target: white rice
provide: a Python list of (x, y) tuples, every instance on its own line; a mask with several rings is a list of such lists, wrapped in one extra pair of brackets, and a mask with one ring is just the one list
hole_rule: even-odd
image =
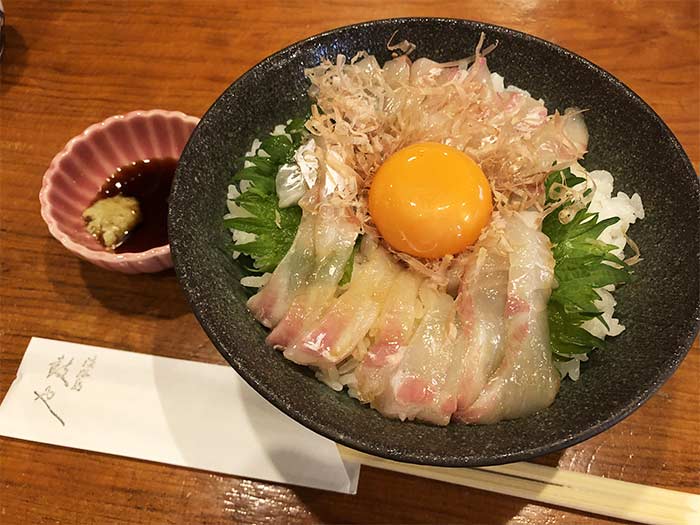
[[(238, 218), (243, 217), (249, 217), (253, 215), (236, 204), (234, 199), (241, 195), (235, 185), (232, 184), (228, 186), (227, 199), (226, 203), (227, 205), (228, 213), (224, 215), (224, 219)], [(231, 229), (231, 233), (234, 245), (243, 244), (253, 241), (258, 237), (254, 234)], [(234, 250), (233, 257), (235, 259), (239, 257), (240, 253)]]
[(286, 132), (286, 125), (284, 124), (277, 124), (273, 130), (270, 134), (270, 135), (275, 136), (279, 136), (283, 135), (292, 140), (292, 139), (291, 135)]
[(240, 280), (241, 284), (247, 287), (260, 288), (268, 283), (272, 276), (272, 274), (268, 272), (258, 276), (254, 275), (244, 277)]
[[(250, 181), (242, 180), (237, 188), (233, 183), (229, 185), (227, 191), (227, 199), (226, 203), (228, 212), (223, 218), (225, 219), (246, 217), (250, 217), (253, 215), (236, 204), (235, 200), (241, 193), (246, 191), (250, 186)], [(235, 230), (231, 230), (231, 234), (234, 245), (244, 244), (255, 241), (258, 235), (252, 233)], [(262, 143), (259, 139), (255, 138), (252, 143), (250, 149), (246, 152), (245, 157), (252, 157), (258, 155), (262, 157), (269, 157), (267, 153), (259, 149)], [(240, 282), (245, 286), (258, 288), (267, 283), (258, 279), (252, 279), (244, 277)], [(244, 161), (244, 168), (254, 166), (253, 162), (248, 161)], [(240, 252), (234, 250), (232, 255), (235, 260), (240, 256)], [(281, 126), (282, 134), (284, 134), (284, 125), (278, 125), (274, 128), (277, 132)]]
[[(614, 178), (609, 172), (602, 170), (596, 170), (587, 173), (588, 183), (581, 183), (580, 189), (585, 184), (594, 191), (588, 210), (599, 214), (599, 221), (615, 216), (621, 218), (617, 223), (606, 228), (599, 237), (601, 241), (618, 247), (612, 253), (621, 259), (625, 259), (624, 250), (627, 243), (626, 233), (630, 225), (644, 218), (644, 210), (640, 196), (636, 192), (630, 197), (622, 192), (618, 192), (616, 196), (612, 196)], [(583, 323), (582, 328), (598, 338), (603, 339), (608, 336), (617, 336), (626, 329), (614, 316), (614, 310), (616, 302), (612, 293), (616, 288), (612, 285), (595, 290), (601, 298), (593, 303), (602, 313), (602, 317), (608, 325), (607, 329), (599, 319), (593, 319)], [(589, 359), (584, 354), (564, 362), (554, 362), (563, 377), (567, 375), (574, 380), (579, 379), (580, 369), (580, 363)], [(571, 167), (572, 173), (579, 176), (586, 176), (587, 171), (578, 164)]]

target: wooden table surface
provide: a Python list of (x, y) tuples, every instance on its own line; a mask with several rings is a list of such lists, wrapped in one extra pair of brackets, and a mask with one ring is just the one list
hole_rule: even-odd
[[(54, 154), (85, 127), (108, 116), (136, 109), (165, 108), (200, 116), (236, 77), (267, 55), (295, 41), (329, 28), (368, 19), (418, 15), (470, 18), (505, 25), (548, 39), (588, 58), (614, 74), (644, 98), (670, 126), (697, 167), (700, 157), (700, 34), (698, 1), (550, 1), (546, 0), (406, 1), (399, 7), (385, 1), (342, 1), (318, 7), (309, 1), (257, 2), (192, 0), (124, 1), (25, 0), (5, 3), (8, 12), (0, 94), (1, 253), (0, 398), (9, 388), (31, 335), (209, 362), (224, 363), (190, 312), (172, 271), (156, 275), (126, 276), (108, 273), (72, 256), (50, 236), (40, 216), (38, 196), (42, 175)], [(598, 517), (534, 504), (526, 501), (367, 468), (363, 469), (358, 495), (350, 496), (276, 485), (170, 466), (14, 440), (0, 438), (0, 524), (69, 523), (311, 523), (608, 523)], [(696, 342), (688, 357), (660, 392), (629, 418), (591, 440), (540, 460), (564, 468), (700, 494), (700, 355)]]

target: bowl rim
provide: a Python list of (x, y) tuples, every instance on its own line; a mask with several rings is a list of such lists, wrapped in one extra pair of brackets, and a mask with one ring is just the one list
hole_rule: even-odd
[[(268, 385), (255, 379), (245, 368), (237, 366), (232, 355), (206, 320), (201, 304), (207, 301), (194, 294), (190, 294), (190, 287), (185, 280), (191, 276), (183, 274), (178, 248), (179, 244), (175, 243), (176, 248), (172, 254), (176, 275), (198, 321), (219, 352), (236, 372), (255, 390), (274, 406), (290, 417), (317, 433), (335, 442), (369, 454), (400, 462), (445, 467), (470, 467), (501, 464), (530, 459), (578, 444), (608, 429), (633, 413), (655, 393), (670, 378), (689, 351), (700, 329), (700, 296), (695, 302), (693, 316), (687, 323), (693, 323), (682, 341), (674, 360), (669, 365), (642, 393), (610, 413), (609, 417), (584, 430), (538, 446), (526, 447), (518, 451), (492, 455), (489, 459), (471, 460), (457, 454), (438, 456), (434, 454), (394, 447), (372, 448), (348, 433), (335, 433), (308, 414), (290, 405)], [(504, 26), (468, 19), (437, 17), (397, 17), (369, 20), (337, 27), (318, 33), (292, 43), (257, 62), (225, 88), (202, 116), (202, 122), (235, 85), (254, 75), (259, 68), (275, 63), (282, 55), (291, 54), (299, 48), (340, 32), (362, 28), (408, 22), (443, 23), (447, 24), (464, 23), (475, 29), (503, 33), (542, 45), (552, 52), (560, 53), (592, 70), (604, 80), (620, 88), (664, 130), (671, 144), (687, 170), (695, 174), (694, 168), (687, 154), (672, 131), (651, 106), (644, 101), (635, 91), (606, 70), (574, 52), (542, 38)], [(696, 194), (700, 195), (700, 180), (694, 179)], [(196, 129), (187, 145), (196, 134)], [(173, 188), (177, 187), (177, 176)]]
[(107, 263), (136, 262), (159, 257), (170, 253), (170, 243), (140, 252), (115, 253), (104, 250), (94, 250), (73, 240), (70, 235), (60, 228), (60, 221), (53, 215), (53, 204), (49, 196), (58, 167), (63, 158), (71, 156), (76, 145), (87, 142), (93, 133), (107, 128), (118, 122), (128, 122), (139, 117), (144, 117), (148, 119), (158, 116), (177, 120), (194, 125), (193, 131), (199, 123), (199, 118), (177, 111), (159, 109), (137, 110), (110, 116), (99, 122), (91, 124), (80, 133), (69, 139), (65, 145), (53, 158), (43, 175), (41, 188), (39, 193), (40, 209), (41, 215), (48, 228), (51, 235), (70, 251), (87, 260)]

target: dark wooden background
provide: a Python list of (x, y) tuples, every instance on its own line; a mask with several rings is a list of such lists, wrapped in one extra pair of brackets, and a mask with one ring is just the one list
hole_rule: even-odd
[[(267, 55), (292, 42), (332, 27), (374, 18), (417, 15), (462, 17), (503, 24), (550, 40), (587, 57), (614, 74), (649, 102), (676, 134), (696, 166), (700, 160), (700, 18), (698, 1), (562, 1), (537, 0), (441, 1), (341, 1), (318, 5), (308, 1), (259, 2), (198, 0), (117, 1), (27, 0), (4, 3), (8, 12), (0, 94), (0, 240), (0, 398), (9, 388), (31, 335), (209, 362), (223, 362), (195, 321), (171, 271), (158, 275), (126, 276), (108, 273), (75, 258), (50, 236), (39, 214), (38, 193), (44, 169), (69, 138), (107, 116), (137, 109), (175, 109), (200, 116), (231, 81)], [(0, 442), (0, 524), (71, 523), (308, 523), (312, 522), (395, 523), (608, 523), (597, 517), (534, 504), (527, 501), (371, 469), (363, 469), (357, 497), (257, 482), (198, 471), (2, 438)], [(700, 355), (697, 340), (687, 359), (663, 389), (627, 420), (593, 439), (540, 461), (567, 469), (692, 492), (700, 493)]]

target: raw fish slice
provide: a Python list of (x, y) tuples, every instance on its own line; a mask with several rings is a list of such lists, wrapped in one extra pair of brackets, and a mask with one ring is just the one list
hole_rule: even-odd
[(505, 239), (511, 248), (508, 291), (508, 297), (505, 310), (506, 338), (504, 360), (474, 404), (459, 416), (464, 421), (484, 424), (527, 416), (550, 405), (553, 401), (559, 387), (559, 375), (552, 363), (547, 320), (547, 305), (554, 277), (554, 260), (551, 253), (549, 239), (536, 227), (537, 215), (526, 212), (513, 215), (506, 220)]
[[(284, 332), (297, 326), (308, 308), (314, 305), (323, 306), (334, 290), (329, 294), (330, 285), (339, 280), (359, 231), (359, 225), (347, 203), (357, 191), (356, 173), (346, 165), (337, 153), (329, 151), (320, 162), (322, 171), (316, 179), (315, 184), (300, 201), (303, 214), (293, 245), (273, 273), (272, 278), (257, 294), (249, 299), (248, 307), (257, 319), (268, 328), (275, 328), (283, 319), (288, 318), (286, 324), (279, 332)], [(276, 334), (270, 342), (274, 345), (277, 337), (282, 345), (288, 339), (282, 334)], [(309, 296), (297, 301), (293, 301), (300, 295)]]
[(402, 353), (402, 347), (406, 346), (413, 332), (418, 312), (418, 291), (423, 279), (418, 275), (410, 271), (403, 270), (395, 278), (388, 290), (388, 295), (381, 314), (372, 331), (374, 332), (373, 342), (355, 372), (357, 380), (357, 393), (361, 400), (372, 403), (374, 399), (383, 393), (389, 386), (391, 378), (399, 364)]
[(267, 337), (266, 342), (275, 347), (286, 347), (299, 337), (322, 316), (334, 296), (346, 265), (351, 255), (359, 230), (359, 222), (350, 213), (348, 208), (344, 206), (321, 205), (318, 210), (315, 221), (315, 229), (313, 233), (314, 255), (314, 270), (305, 280), (292, 301), (287, 312), (282, 319)]
[(448, 294), (437, 291), (428, 284), (424, 284), (421, 289), (420, 294), (424, 310), (423, 316), (412, 338), (403, 352), (400, 363), (390, 381), (390, 388), (375, 401), (376, 408), (384, 415), (401, 419), (418, 419), (441, 425), (447, 424), (455, 408), (461, 358), (464, 348), (464, 340), (460, 336), (454, 323), (455, 311), (454, 301)]
[(459, 325), (463, 331), (466, 341), (461, 380), (459, 390), (456, 418), (475, 401), (493, 373), (500, 364), (504, 354), (505, 326), (504, 314), (507, 296), (509, 263), (508, 255), (499, 244), (502, 237), (502, 220), (495, 214), (490, 228), (468, 259), (456, 302)]
[(291, 248), (274, 271), (270, 280), (262, 289), (248, 300), (247, 305), (257, 320), (267, 327), (272, 328), (278, 324), (288, 311), (295, 295), (314, 268), (314, 231), (316, 227), (316, 214), (312, 211), (317, 201), (314, 194), (310, 194), (301, 201), (303, 212), (301, 221)]
[(323, 368), (336, 364), (347, 358), (366, 335), (377, 320), (388, 291), (386, 283), (391, 282), (400, 269), (386, 250), (365, 236), (361, 252), (356, 259), (351, 282), (348, 289), (337, 299), (333, 303), (317, 324), (313, 326), (287, 347), (284, 353), (285, 357), (299, 364), (313, 365)]
[(406, 55), (401, 55), (401, 56), (386, 62), (382, 68), (384, 78), (387, 83), (392, 89), (396, 90), (409, 83), (411, 68), (411, 63), (409, 59)]
[(442, 64), (426, 58), (419, 58), (410, 65), (410, 72), (409, 81), (412, 86), (436, 86), (443, 85), (454, 77), (458, 70), (456, 66), (447, 67)]

